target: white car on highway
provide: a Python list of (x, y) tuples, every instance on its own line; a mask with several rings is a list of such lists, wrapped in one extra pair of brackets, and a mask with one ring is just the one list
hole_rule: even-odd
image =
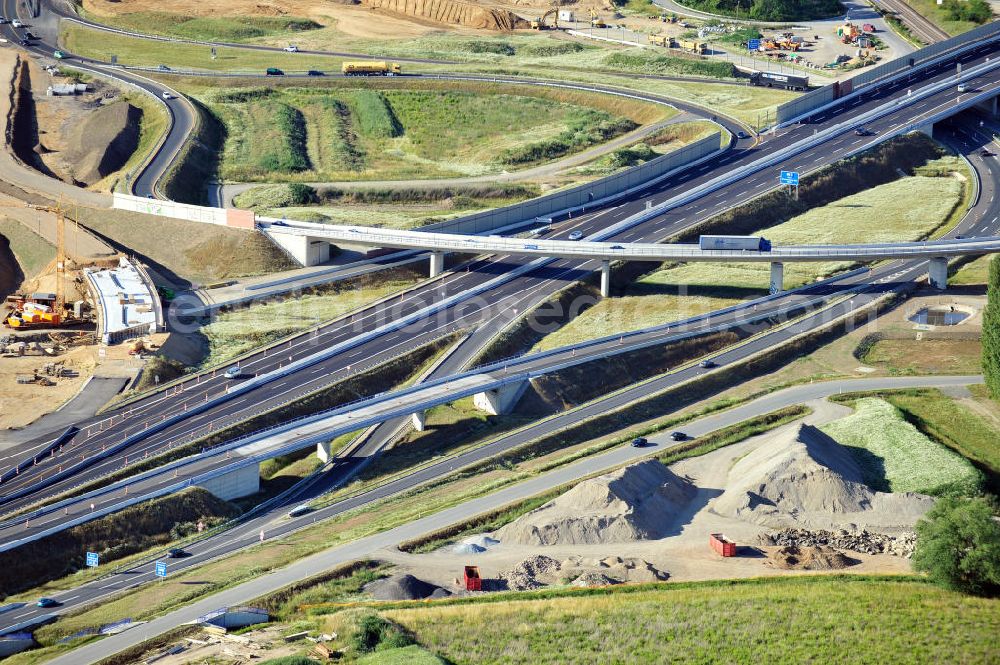
[(284, 48), (284, 51), (292, 53), (298, 52), (299, 50), (297, 46), (293, 44), (290, 44)]
[(174, 97), (170, 92), (164, 91), (162, 93), (162, 98), (165, 100), (170, 100), (174, 98)]
[(15, 19), (11, 21), (11, 24), (13, 28), (20, 28), (24, 27), (24, 24), (20, 21), (21, 20)]

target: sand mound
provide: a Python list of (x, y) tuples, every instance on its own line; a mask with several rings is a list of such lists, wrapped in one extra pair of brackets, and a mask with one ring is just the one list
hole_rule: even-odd
[(676, 512), (690, 501), (696, 491), (691, 483), (679, 477), (656, 460), (648, 460), (580, 483), (569, 491), (498, 530), (495, 534), (500, 541), (529, 545), (597, 544), (662, 538), (666, 535)]
[(876, 492), (863, 483), (861, 470), (847, 451), (828, 436), (814, 427), (804, 425), (776, 435), (773, 440), (759, 447), (732, 466), (725, 492), (712, 503), (712, 511), (718, 514), (754, 523), (771, 528), (800, 527), (831, 529), (849, 525), (880, 529), (909, 529), (933, 504), (933, 498), (913, 493), (895, 494)]
[(376, 600), (384, 600), (389, 601), (422, 599), (432, 597), (442, 597), (439, 592), (447, 592), (442, 588), (430, 583), (421, 580), (409, 574), (396, 575), (369, 583), (363, 589)]
[(526, 22), (513, 13), (503, 8), (485, 6), (470, 2), (464, 2), (460, 0), (361, 0), (363, 5), (409, 16), (445, 24), (460, 25), (480, 29), (503, 31), (509, 31), (519, 27), (526, 27)]
[(793, 545), (778, 548), (769, 554), (765, 565), (787, 570), (839, 570), (857, 564), (860, 560), (853, 559), (834, 549), (826, 546), (813, 546), (801, 547)]

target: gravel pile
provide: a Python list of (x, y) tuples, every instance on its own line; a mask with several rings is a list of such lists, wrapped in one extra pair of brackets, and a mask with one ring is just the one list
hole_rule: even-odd
[(858, 560), (849, 558), (842, 553), (830, 547), (821, 545), (809, 546), (785, 545), (768, 554), (768, 564), (774, 567), (789, 570), (838, 570), (859, 563)]
[(485, 551), (487, 549), (474, 543), (461, 543), (452, 547), (452, 552), (456, 554), (477, 554)]
[(364, 591), (368, 593), (376, 600), (394, 601), (423, 599), (433, 597), (440, 597), (437, 592), (446, 591), (440, 587), (417, 578), (409, 574), (402, 574), (374, 581), (364, 587)]
[(596, 587), (621, 584), (622, 581), (599, 572), (594, 571), (585, 573), (576, 578), (571, 584), (577, 587)]
[(795, 529), (790, 528), (771, 534), (760, 535), (760, 544), (774, 546), (797, 546), (802, 547), (817, 546), (829, 546), (839, 549), (866, 554), (889, 554), (905, 558), (912, 557), (916, 540), (915, 533), (906, 533), (899, 535), (890, 535), (871, 532), (864, 529), (854, 532), (843, 530), (836, 531)]
[(510, 570), (499, 573), (498, 579), (506, 583), (506, 587), (511, 590), (530, 590), (540, 588), (556, 581), (561, 567), (561, 563), (550, 557), (542, 555), (536, 555), (524, 560)]
[(583, 481), (565, 493), (498, 530), (495, 534), (501, 542), (529, 545), (565, 545), (619, 543), (662, 538), (669, 535), (678, 513), (689, 504), (697, 490), (689, 481), (676, 475), (657, 460), (647, 460), (604, 475)]
[(864, 483), (862, 470), (844, 447), (814, 427), (804, 425), (776, 436), (735, 463), (730, 470), (726, 490), (712, 503), (712, 511), (720, 515), (771, 528), (835, 529), (847, 524), (883, 532), (910, 531), (914, 523), (935, 503), (931, 497), (913, 493), (887, 493), (874, 491)]

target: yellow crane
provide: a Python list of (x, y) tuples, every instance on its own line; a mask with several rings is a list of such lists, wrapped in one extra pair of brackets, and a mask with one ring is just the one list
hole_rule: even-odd
[(57, 326), (62, 323), (65, 311), (65, 286), (66, 264), (65, 241), (65, 217), (61, 204), (54, 207), (41, 205), (27, 204), (30, 208), (43, 212), (55, 213), (56, 217), (56, 280), (55, 299), (51, 312), (37, 313), (33, 311), (28, 319), (24, 318), (28, 315), (23, 304), (4, 322), (8, 327), (17, 328), (44, 326)]

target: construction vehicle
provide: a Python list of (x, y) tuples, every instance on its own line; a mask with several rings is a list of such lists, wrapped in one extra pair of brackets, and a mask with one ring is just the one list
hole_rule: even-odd
[(603, 28), (607, 27), (606, 24), (595, 9), (592, 8), (590, 9), (591, 25), (592, 28)]
[(543, 30), (549, 27), (546, 23), (546, 19), (550, 16), (554, 16), (552, 28), (558, 29), (558, 19), (559, 9), (554, 7), (548, 10), (539, 18), (531, 20), (531, 28), (535, 30)]
[(401, 66), (397, 63), (390, 63), (383, 61), (363, 61), (361, 62), (344, 62), (342, 65), (342, 73), (346, 76), (392, 76), (401, 74)]
[(699, 55), (704, 55), (707, 49), (707, 45), (706, 43), (693, 40), (680, 40), (679, 44), (682, 49), (690, 51)]
[(798, 90), (803, 91), (808, 89), (808, 76), (803, 76), (787, 75), (768, 72), (753, 72), (750, 76), (750, 81), (752, 85), (763, 87), (774, 87), (792, 90)]
[(54, 207), (35, 205), (29, 205), (34, 209), (44, 212), (56, 213), (56, 293), (52, 294), (37, 293), (25, 298), (15, 300), (13, 312), (4, 320), (4, 325), (11, 328), (22, 329), (52, 327), (79, 322), (72, 316), (66, 317), (65, 306), (65, 289), (64, 284), (66, 273), (65, 236), (65, 217), (60, 206)]
[(666, 48), (671, 48), (676, 46), (676, 43), (673, 38), (667, 35), (649, 35), (649, 43), (653, 45), (660, 46)]

